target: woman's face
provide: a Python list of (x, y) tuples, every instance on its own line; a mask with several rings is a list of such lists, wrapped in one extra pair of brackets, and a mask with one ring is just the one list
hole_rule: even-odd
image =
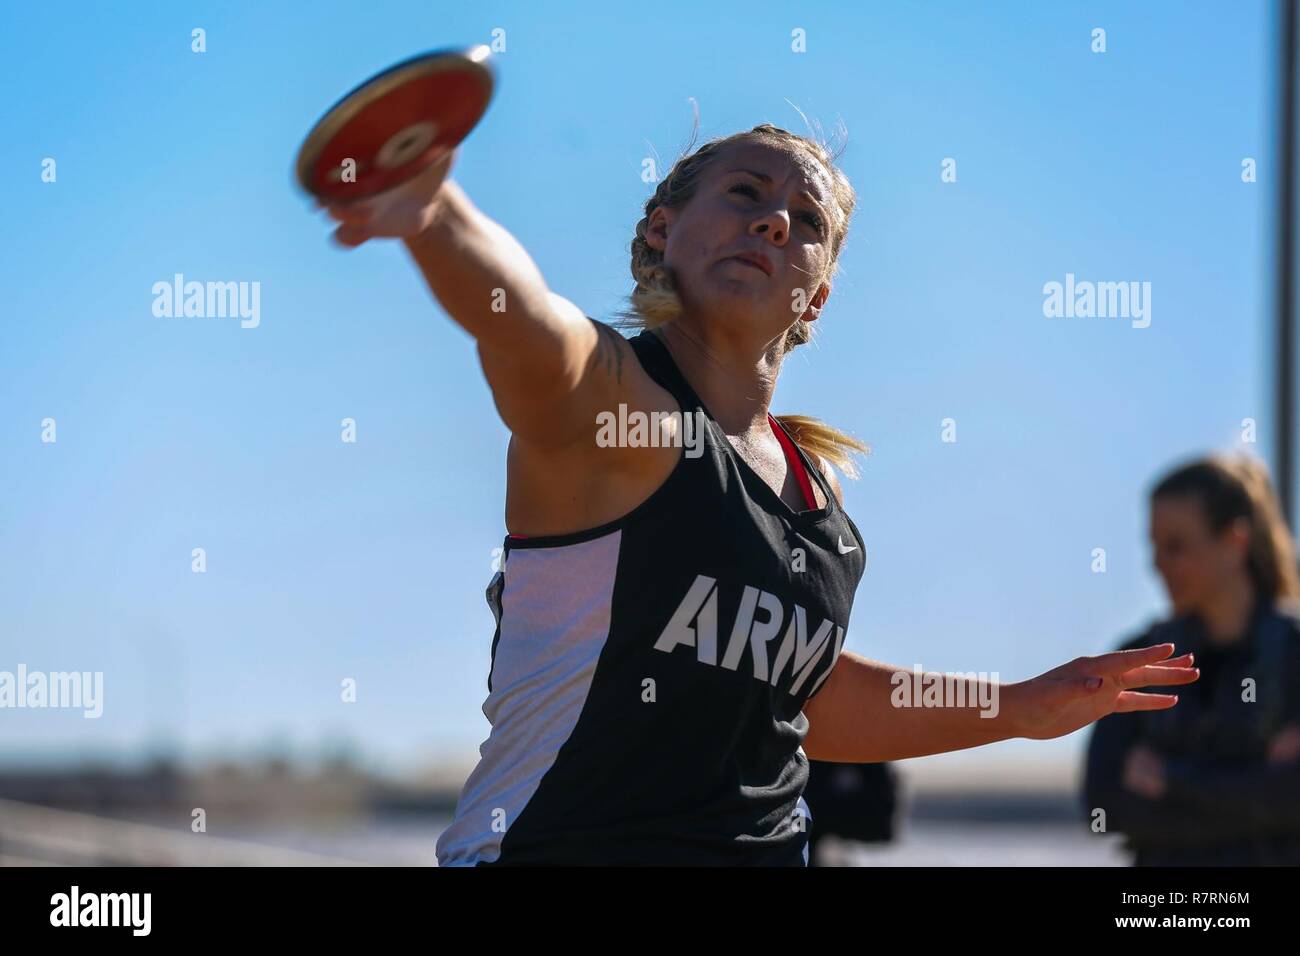
[[(656, 208), (648, 224), (646, 242), (663, 252), (686, 310), (741, 330), (758, 325), (766, 339), (778, 338), (796, 319), (815, 320), (831, 289), (821, 281), (829, 261), (835, 210), (830, 177), (818, 161), (809, 155), (757, 141), (740, 141), (720, 149), (702, 172), (695, 195), (680, 209)], [(736, 257), (749, 256), (751, 263)]]
[(1193, 494), (1157, 497), (1152, 504), (1150, 533), (1154, 554), (1154, 564), (1162, 578), (1176, 614), (1194, 613), (1203, 609), (1210, 598), (1234, 576), (1244, 572), (1248, 532), (1239, 524), (1230, 526), (1217, 536), (1211, 531), (1202, 502)]

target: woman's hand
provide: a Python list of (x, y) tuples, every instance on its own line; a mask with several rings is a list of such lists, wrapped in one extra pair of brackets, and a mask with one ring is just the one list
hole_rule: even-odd
[(1294, 762), (1300, 757), (1300, 726), (1293, 724), (1287, 724), (1269, 742), (1267, 753), (1267, 762), (1272, 765)]
[(1165, 660), (1176, 649), (1174, 644), (1168, 643), (1144, 648), (1120, 651), (1093, 657), (1081, 657), (1030, 680), (1012, 684), (1006, 702), (1012, 709), (1011, 718), (1019, 736), (1035, 739), (1050, 739), (1068, 734), (1112, 713), (1170, 708), (1177, 702), (1177, 695), (1134, 692), (1133, 688), (1148, 686), (1167, 686), (1191, 683), (1199, 678), (1199, 670), (1191, 667), (1193, 654)]
[(433, 221), (444, 184), (457, 155), (453, 149), (415, 178), (369, 198), (353, 202), (324, 204), (318, 201), (317, 208), (324, 208), (333, 219), (342, 223), (333, 234), (335, 241), (344, 248), (353, 248), (372, 238), (412, 238), (423, 232)]
[(1163, 759), (1156, 753), (1144, 745), (1139, 744), (1132, 747), (1126, 755), (1122, 775), (1122, 783), (1128, 789), (1150, 799), (1160, 799), (1165, 795), (1166, 785)]

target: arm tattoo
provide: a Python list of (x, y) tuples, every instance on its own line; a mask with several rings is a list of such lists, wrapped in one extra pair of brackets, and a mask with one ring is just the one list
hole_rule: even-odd
[(623, 350), (625, 341), (624, 337), (611, 327), (588, 317), (595, 326), (598, 334), (598, 340), (596, 352), (596, 360), (618, 384), (622, 384)]

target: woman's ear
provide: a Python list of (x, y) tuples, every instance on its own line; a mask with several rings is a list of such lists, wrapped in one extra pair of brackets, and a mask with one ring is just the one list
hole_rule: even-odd
[(1229, 540), (1233, 548), (1240, 556), (1243, 563), (1248, 562), (1251, 543), (1251, 534), (1252, 528), (1250, 519), (1243, 517), (1237, 517), (1228, 528)]
[(645, 241), (649, 247), (663, 253), (666, 249), (668, 235), (672, 222), (675, 217), (675, 210), (669, 209), (663, 206), (658, 206), (650, 214), (646, 229)]
[(810, 322), (816, 320), (829, 297), (831, 290), (831, 286), (824, 282), (818, 289), (809, 302), (808, 308), (801, 318), (805, 321)]

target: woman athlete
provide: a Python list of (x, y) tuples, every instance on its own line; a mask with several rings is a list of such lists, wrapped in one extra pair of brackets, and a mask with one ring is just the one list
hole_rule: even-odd
[[(842, 651), (854, 591), (865, 567), (863, 538), (844, 512), (833, 463), (853, 477), (850, 452), (866, 446), (812, 418), (770, 416), (769, 406), (786, 351), (805, 341), (825, 306), (855, 200), (851, 186), (820, 143), (767, 125), (707, 143), (678, 161), (650, 198), (632, 244), (632, 320), (643, 328), (630, 340), (551, 290), (524, 249), (447, 178), (455, 152), (419, 178), (363, 203), (329, 207), (338, 243), (350, 248), (377, 237), (401, 238), (443, 309), (472, 336), (497, 408), (508, 429), (505, 562), (487, 590), (496, 623), (484, 712), (492, 727), (436, 851), (439, 865), (538, 864), (806, 865), (809, 817), (802, 796), (809, 760), (881, 762), (963, 749), (1013, 737), (1054, 739), (1114, 712), (1169, 708), (1178, 697), (1133, 690), (1194, 682), (1191, 655), (1172, 659), (1172, 643), (1079, 659), (1022, 682), (948, 681), (964, 706), (894, 706), (897, 668)], [(655, 426), (612, 430), (610, 419), (631, 422), (643, 416)]]

